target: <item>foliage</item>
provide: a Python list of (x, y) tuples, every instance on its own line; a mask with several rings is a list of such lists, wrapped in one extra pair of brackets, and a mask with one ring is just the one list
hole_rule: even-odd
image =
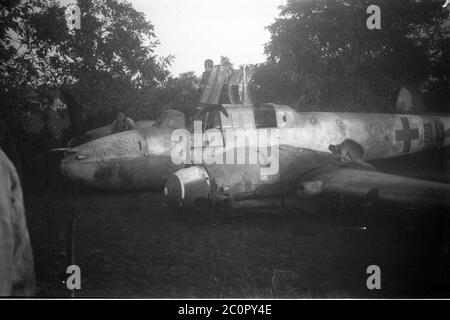
[[(389, 0), (362, 0), (358, 1), (340, 0), (295, 1), (289, 0), (286, 5), (281, 7), (280, 17), (268, 28), (271, 34), (271, 40), (266, 46), (267, 62), (259, 67), (255, 75), (255, 80), (260, 88), (259, 95), (266, 99), (271, 98), (277, 102), (290, 103), (304, 109), (370, 111), (391, 111), (394, 104), (393, 97), (400, 85), (408, 85), (417, 88), (430, 89), (438, 84), (448, 90), (449, 86), (449, 26), (445, 24), (450, 12), (443, 8), (441, 1)], [(381, 8), (381, 30), (369, 30), (366, 26), (366, 19), (370, 16), (366, 12), (367, 7), (374, 4)]]
[(233, 68), (233, 64), (230, 59), (231, 58), (229, 58), (225, 56), (220, 56), (220, 65), (225, 66), (231, 69)]
[(2, 17), (0, 21), (0, 58), (2, 62), (0, 65), (0, 94), (4, 94), (10, 89), (16, 87), (25, 85), (28, 78), (36, 74), (33, 64), (29, 61), (25, 55), (18, 53), (24, 50), (22, 44), (19, 39), (26, 32), (27, 26), (19, 22), (22, 21), (27, 21), (32, 14), (33, 8), (38, 1), (32, 0), (21, 3), (19, 0), (0, 0), (0, 16)]
[(196, 77), (195, 72), (187, 72), (179, 75), (178, 79), (170, 77), (166, 84), (165, 89), (162, 93), (162, 100), (167, 108), (178, 110), (184, 112), (187, 117), (193, 116), (199, 103), (200, 97), (199, 85), (200, 79)]
[(118, 110), (123, 111), (135, 119), (154, 118), (169, 100), (165, 93), (167, 84), (172, 81), (168, 69), (173, 57), (160, 57), (154, 54), (154, 48), (159, 44), (152, 25), (141, 12), (136, 11), (129, 2), (121, 0), (92, 0), (78, 1), (81, 13), (81, 29), (68, 30), (65, 13), (66, 8), (51, 0), (8, 1), (2, 0), (0, 28), (0, 51), (2, 62), (0, 69), (0, 115), (10, 126), (16, 137), (23, 137), (22, 128), (23, 120), (30, 117), (30, 112), (37, 113), (46, 103), (46, 93), (53, 87), (69, 93), (76, 98), (83, 108), (87, 117), (87, 128), (106, 124), (116, 116)]
[(38, 2), (34, 0), (25, 1), (13, 0), (0, 0), (0, 16), (2, 17), (0, 21), (0, 58), (2, 62), (0, 65), (0, 118), (6, 122), (15, 136), (24, 133), (17, 130), (23, 119), (36, 104), (35, 93), (27, 87), (30, 79), (37, 75), (36, 67), (25, 53), (26, 49), (20, 40), (27, 31), (28, 25), (22, 21), (28, 21), (33, 13), (33, 9)]
[(170, 63), (172, 57), (158, 58), (153, 51), (158, 43), (153, 26), (142, 13), (136, 11), (129, 3), (124, 1), (89, 0), (79, 2), (81, 17), (81, 28), (69, 31), (65, 23), (64, 8), (53, 5), (50, 1), (41, 3), (40, 10), (30, 20), (31, 30), (26, 41), (30, 49), (37, 56), (42, 69), (39, 81), (49, 85), (65, 85), (71, 87), (74, 95), (80, 98), (81, 102), (92, 113), (111, 110), (123, 110), (134, 116), (140, 116), (145, 113), (143, 104), (148, 105), (142, 98), (147, 99), (149, 92), (164, 84), (169, 74), (167, 67)]

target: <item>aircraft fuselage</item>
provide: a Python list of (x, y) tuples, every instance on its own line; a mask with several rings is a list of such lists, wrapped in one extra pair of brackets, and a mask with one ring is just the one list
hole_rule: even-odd
[[(202, 155), (199, 162), (177, 163), (173, 157), (173, 149), (179, 142), (174, 136), (175, 129), (162, 129), (151, 127), (128, 131), (98, 139), (73, 149), (71, 154), (62, 161), (61, 166), (62, 173), (71, 180), (79, 181), (87, 185), (103, 189), (130, 190), (161, 190), (167, 178), (173, 173), (186, 165), (201, 164), (218, 171), (216, 177), (222, 177), (223, 182), (215, 181), (224, 188), (236, 188), (239, 193), (253, 190), (259, 186), (279, 179), (278, 171), (270, 172), (271, 153), (266, 154), (261, 164), (258, 145), (261, 141), (260, 136), (269, 135), (270, 144), (282, 145), (304, 149), (308, 154), (302, 161), (304, 170), (308, 170), (310, 165), (314, 166), (325, 154), (326, 162), (335, 156), (330, 151), (330, 145), (338, 145), (349, 139), (362, 149), (361, 160), (368, 161), (376, 159), (396, 157), (443, 145), (448, 145), (450, 140), (450, 118), (433, 116), (384, 114), (309, 112), (297, 112), (286, 106), (267, 104), (259, 110), (250, 106), (223, 105), (227, 115), (216, 108), (204, 108), (197, 119), (203, 122), (200, 131), (200, 144), (194, 139), (195, 133), (192, 128), (188, 133), (190, 141), (189, 148), (200, 147), (200, 154), (213, 151), (215, 155), (237, 154), (237, 149), (243, 149), (245, 154), (252, 150), (256, 150), (258, 161), (248, 159), (243, 162), (228, 163), (224, 156), (222, 163), (204, 163)], [(281, 167), (285, 163), (280, 158)]]

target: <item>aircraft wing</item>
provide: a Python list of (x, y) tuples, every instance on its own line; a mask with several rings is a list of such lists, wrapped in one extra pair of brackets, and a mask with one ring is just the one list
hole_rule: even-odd
[(450, 184), (436, 182), (388, 174), (369, 169), (345, 167), (327, 167), (313, 170), (302, 177), (301, 181), (297, 186), (296, 193), (303, 197), (320, 194), (341, 194), (348, 195), (374, 201), (380, 200), (395, 203), (414, 206), (419, 205), (426, 205), (450, 207)]
[(240, 194), (236, 199), (236, 201), (276, 197), (280, 195), (294, 193), (301, 198), (306, 198), (317, 195), (333, 195), (340, 194), (369, 201), (381, 201), (395, 203), (408, 206), (441, 206), (450, 208), (450, 184), (401, 176), (379, 172), (371, 165), (361, 160), (345, 161), (333, 153), (283, 145), (279, 147), (280, 182), (263, 184), (253, 191)]

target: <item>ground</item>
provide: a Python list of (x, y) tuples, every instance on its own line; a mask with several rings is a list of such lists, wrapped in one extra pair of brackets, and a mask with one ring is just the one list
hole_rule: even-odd
[[(450, 297), (450, 276), (448, 248), (450, 241), (449, 223), (442, 211), (399, 209), (388, 206), (370, 206), (346, 204), (345, 210), (340, 210), (335, 199), (320, 203), (321, 210), (299, 211), (293, 216), (278, 211), (268, 212), (249, 211), (237, 214), (231, 219), (200, 212), (175, 212), (166, 206), (162, 192), (130, 193), (105, 193), (89, 191), (76, 191), (72, 188), (45, 188), (40, 182), (24, 188), (28, 222), (34, 252), (38, 297), (69, 297), (71, 293), (64, 283), (68, 276), (66, 269), (70, 263), (67, 248), (69, 226), (73, 216), (77, 215), (75, 233), (75, 263), (81, 267), (81, 289), (74, 293), (79, 297), (211, 298), (300, 298), (321, 297), (325, 298), (390, 297)], [(381, 270), (381, 290), (368, 290), (366, 268), (371, 265), (378, 265)], [(419, 172), (431, 176), (448, 177), (448, 171), (402, 166), (402, 170), (391, 172), (416, 176)]]

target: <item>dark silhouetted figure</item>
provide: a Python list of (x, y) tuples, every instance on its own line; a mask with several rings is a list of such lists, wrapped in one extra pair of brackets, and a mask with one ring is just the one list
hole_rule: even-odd
[(125, 116), (124, 112), (119, 112), (119, 113), (116, 120), (112, 123), (111, 128), (111, 132), (112, 134), (124, 131), (131, 130), (135, 128), (135, 124), (133, 120), (130, 118)]
[(7, 157), (4, 152), (0, 149), (0, 296), (30, 296), (34, 295), (35, 278), (34, 273), (34, 265), (32, 251), (27, 227), (21, 186), (16, 169), (13, 164)]
[(67, 147), (75, 147), (84, 143), (87, 141), (88, 137), (85, 136), (86, 129), (84, 112), (83, 108), (79, 102), (75, 98), (66, 88), (61, 91), (63, 100), (66, 104), (70, 120), (71, 136), (73, 137), (67, 142)]
[(56, 182), (51, 184), (53, 185), (57, 184), (57, 181), (61, 181), (59, 174), (59, 169), (58, 165), (62, 158), (62, 154), (58, 152), (52, 152), (52, 149), (63, 147), (63, 135), (64, 129), (68, 126), (66, 117), (64, 117), (62, 109), (63, 108), (63, 104), (59, 96), (59, 92), (55, 90), (51, 90), (48, 94), (48, 104), (44, 111), (45, 113), (44, 117), (45, 121), (46, 143), (47, 152), (46, 157), (46, 187), (50, 187), (50, 178), (56, 178)]

